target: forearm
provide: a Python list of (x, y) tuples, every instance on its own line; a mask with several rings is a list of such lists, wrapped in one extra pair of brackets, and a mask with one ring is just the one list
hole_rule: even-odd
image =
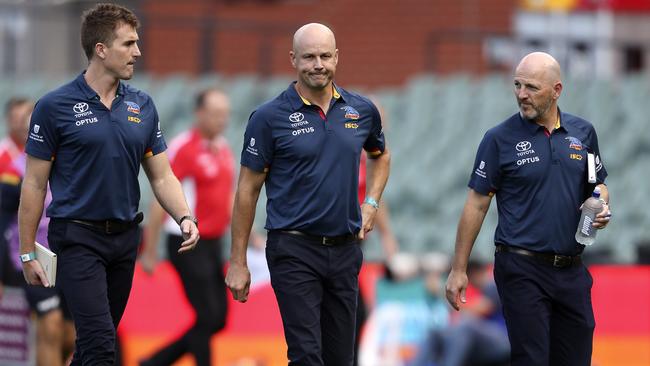
[(21, 197), (18, 214), (20, 249), (21, 254), (32, 252), (35, 250), (35, 242), (38, 226), (42, 216), (47, 189), (38, 187), (30, 182), (24, 182), (21, 191)]
[(382, 195), (387, 182), (390, 171), (390, 165), (391, 155), (387, 147), (384, 152), (377, 159), (368, 159), (367, 172), (367, 184), (366, 197), (370, 197), (378, 201), (380, 201)]
[(239, 188), (234, 200), (233, 217), (231, 227), (231, 234), (232, 240), (230, 261), (237, 264), (246, 265), (246, 252), (256, 209), (256, 205), (259, 195), (259, 191), (255, 192), (247, 192)]
[(170, 170), (169, 173), (156, 180), (151, 182), (153, 192), (160, 206), (177, 222), (181, 217), (192, 214), (188, 206), (180, 183)]
[(397, 240), (390, 224), (390, 211), (386, 202), (385, 201), (380, 204), (375, 221), (377, 230), (378, 230), (381, 237), (381, 241), (385, 256), (386, 259), (390, 259), (399, 250)]
[(466, 272), (469, 258), (475, 242), (489, 207), (489, 198), (486, 204), (479, 204), (475, 201), (477, 193), (470, 191), (467, 201), (463, 209), (457, 231), (454, 255), (452, 263), (452, 271), (459, 271)]

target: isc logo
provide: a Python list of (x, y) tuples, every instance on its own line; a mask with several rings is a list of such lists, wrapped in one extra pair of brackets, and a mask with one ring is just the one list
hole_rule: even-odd
[(345, 123), (345, 125), (344, 125), (346, 129), (356, 129), (358, 128), (358, 124), (356, 123)]
[(138, 117), (130, 116), (127, 117), (128, 121), (136, 123), (140, 123), (141, 121)]

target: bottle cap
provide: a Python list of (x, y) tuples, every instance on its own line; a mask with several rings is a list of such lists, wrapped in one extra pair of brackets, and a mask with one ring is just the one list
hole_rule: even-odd
[(600, 187), (595, 187), (592, 195), (593, 197), (598, 198), (600, 197), (601, 191)]

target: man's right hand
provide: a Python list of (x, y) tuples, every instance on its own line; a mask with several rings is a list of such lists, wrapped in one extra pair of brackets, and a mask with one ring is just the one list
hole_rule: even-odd
[(462, 271), (456, 271), (452, 270), (447, 280), (446, 287), (446, 297), (448, 301), (455, 310), (460, 310), (460, 305), (459, 301), (466, 304), (466, 296), (465, 292), (468, 285), (468, 278), (466, 272)]
[(250, 287), (251, 279), (250, 273), (246, 265), (236, 264), (231, 262), (226, 275), (225, 283), (231, 291), (235, 300), (243, 303), (247, 301)]
[(50, 287), (49, 281), (47, 279), (43, 269), (40, 263), (36, 260), (31, 260), (22, 264), (24, 277), (27, 283), (31, 285), (37, 285), (46, 287)]

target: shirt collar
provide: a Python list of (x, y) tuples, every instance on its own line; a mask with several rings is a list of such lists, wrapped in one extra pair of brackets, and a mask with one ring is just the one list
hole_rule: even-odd
[[(292, 106), (294, 110), (298, 110), (300, 108), (304, 105), (312, 105), (312, 103), (301, 95), (300, 95), (295, 87), (296, 82), (295, 81), (290, 84), (288, 89), (289, 99)], [(345, 91), (336, 87), (336, 85), (332, 82), (333, 95), (333, 99), (338, 100), (338, 99), (345, 100), (344, 95)]]
[[(77, 77), (75, 81), (77, 85), (87, 99), (91, 100), (92, 99), (99, 99), (99, 96), (97, 92), (89, 86), (85, 79), (86, 70), (83, 70)], [(115, 94), (119, 95), (124, 96), (126, 91), (126, 85), (120, 81), (118, 81), (118, 86)]]

